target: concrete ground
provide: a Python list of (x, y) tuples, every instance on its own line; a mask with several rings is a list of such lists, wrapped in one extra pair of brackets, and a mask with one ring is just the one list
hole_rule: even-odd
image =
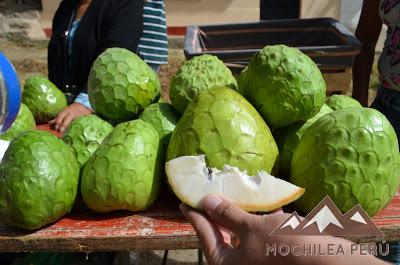
[[(31, 75), (36, 75), (38, 74), (47, 76), (47, 40), (43, 41), (34, 41), (21, 38), (21, 37), (16, 36), (6, 39), (4, 38), (0, 39), (0, 51), (4, 53), (13, 63), (19, 75), (22, 87), (24, 84), (26, 79)], [(170, 77), (175, 73), (180, 65), (184, 60), (184, 56), (182, 48), (182, 41), (179, 39), (172, 39), (171, 41), (170, 57), (169, 64), (162, 66), (159, 74), (162, 85), (162, 94), (163, 98), (168, 99), (168, 94)]]

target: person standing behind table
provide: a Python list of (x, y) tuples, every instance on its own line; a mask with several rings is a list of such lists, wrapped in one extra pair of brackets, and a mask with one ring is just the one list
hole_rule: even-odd
[[(379, 59), (378, 65), (380, 77), (380, 83), (376, 97), (372, 103), (371, 107), (378, 110), (386, 116), (393, 126), (397, 135), (399, 141), (400, 139), (400, 0), (364, 0), (360, 18), (356, 32), (356, 37), (362, 42), (362, 48), (360, 53), (356, 58), (353, 68), (353, 97), (360, 101), (364, 106), (368, 106), (368, 91), (371, 71), (375, 55), (375, 48), (384, 22), (388, 27), (387, 35), (382, 53)], [(394, 242), (390, 244), (390, 251), (389, 255), (382, 258), (395, 264), (400, 264), (400, 242)]]
[(380, 78), (380, 83), (376, 97), (371, 107), (376, 109), (386, 116), (393, 126), (396, 132), (398, 139), (400, 139), (400, 0), (364, 0), (361, 15), (356, 32), (356, 36), (362, 43), (362, 48), (360, 53), (356, 58), (353, 68), (353, 97), (361, 102), (363, 106), (368, 106), (368, 91), (371, 71), (375, 55), (375, 47), (381, 31), (382, 23), (385, 23), (388, 27), (387, 35), (383, 50), (378, 63)]
[(143, 0), (65, 0), (60, 3), (53, 20), (53, 33), (48, 48), (48, 59), (49, 79), (67, 95), (69, 106), (59, 113), (55, 119), (49, 122), (56, 130), (63, 132), (74, 118), (92, 113), (92, 109), (87, 94), (87, 82), (90, 69), (94, 61), (105, 49), (113, 47), (125, 48), (136, 53), (138, 48), (139, 41), (143, 32)]
[(159, 71), (161, 65), (168, 63), (168, 44), (167, 25), (166, 21), (164, 0), (144, 0), (143, 15), (143, 35), (138, 46), (138, 53), (143, 59), (155, 72)]

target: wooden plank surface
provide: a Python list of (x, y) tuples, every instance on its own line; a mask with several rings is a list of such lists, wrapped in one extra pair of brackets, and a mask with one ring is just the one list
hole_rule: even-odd
[[(179, 202), (169, 191), (164, 190), (156, 204), (148, 211), (140, 213), (120, 212), (104, 214), (95, 213), (87, 209), (79, 199), (74, 209), (71, 213), (56, 223), (37, 231), (28, 232), (9, 228), (0, 225), (0, 252), (60, 251), (77, 251), (82, 252), (127, 250), (189, 249), (199, 248), (198, 240), (192, 227), (183, 217), (178, 209)], [(373, 218), (375, 222), (385, 235), (385, 241), (400, 241), (400, 197), (398, 193), (388, 207)], [(373, 241), (378, 239), (366, 237), (356, 241), (361, 242)], [(47, 129), (45, 125), (42, 129)]]
[[(390, 204), (373, 218), (374, 223), (378, 226), (385, 235), (384, 240), (391, 242), (400, 242), (400, 194), (398, 191), (396, 195)], [(366, 239), (365, 241), (367, 241), (367, 237)], [(368, 240), (371, 241), (371, 239)]]
[[(121, 212), (102, 214), (91, 211), (85, 206), (81, 198), (79, 198), (72, 212), (61, 220), (38, 231), (25, 231), (10, 228), (0, 225), (0, 252), (58, 251), (109, 251), (135, 249), (140, 250), (150, 249), (154, 250), (161, 249), (194, 249), (199, 247), (196, 235), (192, 227), (183, 217), (178, 209), (179, 202), (168, 190), (164, 190), (155, 205), (147, 211), (142, 213)], [(48, 131), (61, 138), (60, 133), (50, 129), (48, 125), (38, 125), (36, 129)]]
[(38, 125), (37, 128), (39, 130), (48, 131), (55, 135), (55, 136), (60, 137), (62, 136), (61, 133), (60, 133), (57, 131), (50, 129), (50, 126), (47, 124), (41, 124), (43, 125)]
[(85, 208), (82, 204), (70, 214), (56, 223), (40, 230), (32, 232), (27, 232), (0, 226), (0, 252), (43, 251), (109, 251), (135, 249), (139, 250), (158, 249), (192, 249), (198, 247), (198, 243), (197, 238), (190, 224), (186, 222), (178, 210), (178, 202), (171, 196), (167, 194), (163, 194), (162, 198), (151, 210), (141, 213), (120, 212), (104, 214), (95, 213)]
[[(32, 232), (27, 232), (0, 226), (0, 252), (61, 251), (77, 251), (81, 252), (131, 250), (182, 249), (193, 249), (199, 247), (196, 235), (191, 225), (183, 218), (178, 209), (178, 202), (170, 194), (163, 194), (155, 206), (148, 211), (136, 214), (125, 212), (102, 214), (92, 212), (81, 205), (70, 214), (56, 223), (40, 230)], [(385, 235), (385, 241), (400, 241), (400, 216), (399, 211), (400, 199), (398, 195), (390, 205), (373, 219)], [(356, 242), (370, 242), (376, 240), (367, 236)]]

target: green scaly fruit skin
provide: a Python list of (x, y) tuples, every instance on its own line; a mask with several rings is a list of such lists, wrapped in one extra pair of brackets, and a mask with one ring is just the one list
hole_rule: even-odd
[(40, 131), (28, 131), (21, 134), (12, 141), (0, 165), (0, 220), (3, 224), (14, 227), (32, 230), (37, 229), (54, 222), (58, 220), (66, 214), (72, 209), (76, 197), (79, 177), (79, 167), (75, 159), (72, 149), (61, 140), (48, 132)]
[(338, 110), (347, 108), (358, 107), (362, 107), (362, 105), (355, 99), (351, 97), (344, 95), (332, 95), (326, 99), (326, 104), (334, 110)]
[(171, 105), (166, 103), (154, 103), (145, 108), (145, 109), (139, 117), (141, 119), (151, 124), (158, 131), (162, 147), (165, 149), (167, 148), (171, 135), (174, 130), (179, 119), (177, 114), (173, 110)]
[(20, 109), (15, 121), (14, 122), (9, 130), (4, 134), (0, 135), (0, 139), (9, 141), (13, 139), (19, 135), (21, 133), (25, 131), (32, 130), (36, 128), (36, 124), (33, 115), (29, 109), (26, 105), (22, 103), (20, 107)]
[(160, 187), (162, 165), (160, 161), (159, 142), (159, 138), (158, 133), (153, 126), (141, 120), (136, 120), (120, 124), (105, 138), (103, 142), (86, 164), (83, 172), (81, 184), (81, 192), (86, 205), (91, 209), (98, 212), (106, 212), (118, 210), (143, 211), (152, 205), (158, 196)]
[(202, 55), (185, 62), (173, 77), (171, 81), (170, 90), (170, 98), (173, 106), (176, 111), (182, 114), (193, 99), (201, 92), (216, 87), (228, 87), (237, 90), (237, 82), (229, 68), (226, 67), (222, 61), (215, 56), (209, 55)]
[(97, 116), (92, 114), (76, 118), (69, 126), (63, 137), (64, 142), (70, 146), (71, 146), (74, 151), (75, 156), (81, 168), (82, 168), (92, 155), (97, 149), (100, 145), (106, 136), (113, 130), (113, 126), (107, 122), (103, 120)]
[(291, 48), (284, 45), (275, 45), (273, 46), (267, 46), (253, 57), (249, 66), (241, 74), (239, 80), (239, 92), (248, 99), (259, 112), (267, 123), (273, 127), (283, 127), (298, 121), (305, 121), (317, 114), (325, 101), (326, 85), (323, 76), (315, 63), (306, 55), (296, 48)]
[(278, 149), (270, 130), (262, 118), (248, 101), (235, 91), (229, 88), (215, 88), (210, 90), (202, 92), (188, 107), (176, 127), (171, 137), (167, 152), (167, 161), (181, 156), (205, 154), (208, 166), (222, 169), (224, 165), (228, 165), (238, 167), (242, 171), (246, 170), (251, 176), (262, 170), (271, 173), (278, 160)]
[(60, 90), (50, 81), (46, 78), (41, 76), (32, 76), (27, 79), (23, 91), (22, 98), (22, 102), (29, 108), (38, 124), (43, 124), (56, 117), (57, 114), (67, 107), (67, 101), (66, 97), (61, 90)]
[(169, 99), (164, 98), (160, 96), (159, 101), (158, 99), (157, 103), (168, 103), (169, 104), (170, 103)]
[(108, 120), (112, 121), (123, 122), (135, 119), (143, 110), (147, 106), (158, 99), (160, 93), (161, 85), (157, 75), (141, 58), (127, 49), (119, 48), (109, 48), (102, 53), (95, 61), (91, 69), (88, 80), (88, 91), (90, 103), (96, 113)]
[(298, 207), (306, 213), (310, 211), (328, 194), (343, 213), (348, 211), (357, 204), (361, 205), (371, 217), (389, 204), (398, 189), (399, 179), (400, 158), (397, 137), (392, 126), (383, 114), (373, 109), (363, 108), (348, 108), (330, 113), (321, 118), (307, 129), (294, 153), (291, 166), (291, 179), (293, 183), (306, 189), (305, 193), (296, 203)]
[(275, 137), (279, 150), (280, 156), (280, 160), (279, 177), (289, 181), (290, 178), (290, 170), (291, 162), (294, 151), (299, 143), (301, 138), (307, 129), (313, 124), (320, 118), (329, 113), (334, 112), (328, 105), (324, 104), (319, 112), (313, 117), (309, 119), (305, 122), (297, 122), (289, 126), (277, 129), (273, 134)]

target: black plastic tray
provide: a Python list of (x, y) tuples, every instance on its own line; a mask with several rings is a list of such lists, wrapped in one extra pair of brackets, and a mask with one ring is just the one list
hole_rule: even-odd
[(249, 62), (252, 56), (266, 45), (283, 44), (298, 48), (313, 59), (322, 70), (341, 70), (351, 68), (355, 57), (360, 52), (361, 44), (355, 36), (336, 20), (331, 18), (314, 18), (312, 19), (298, 19), (263, 21), (251, 23), (197, 26), (189, 26), (186, 31), (184, 52), (187, 59), (204, 54), (211, 54), (217, 56), (231, 68), (244, 68)]

